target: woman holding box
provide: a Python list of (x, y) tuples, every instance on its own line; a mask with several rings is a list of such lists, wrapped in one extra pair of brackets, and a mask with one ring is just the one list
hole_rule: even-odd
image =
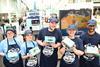
[(75, 36), (76, 30), (77, 32), (77, 28), (74, 24), (70, 24), (72, 25), (69, 25), (67, 29), (68, 37), (64, 37), (66, 38), (62, 41), (62, 45), (60, 51), (63, 56), (62, 56), (61, 60), (60, 67), (79, 67), (79, 56), (83, 55), (85, 53), (81, 50), (83, 50), (83, 46), (82, 41), (80, 38), (76, 37)]
[(25, 59), (25, 67), (38, 67), (39, 66), (38, 61), (38, 57), (37, 57), (40, 51), (40, 50), (37, 43), (34, 41), (33, 40), (33, 36), (32, 31), (28, 30), (26, 30), (24, 34), (24, 39), (25, 41), (23, 45), (24, 46), (22, 54), (23, 54), (23, 59)]

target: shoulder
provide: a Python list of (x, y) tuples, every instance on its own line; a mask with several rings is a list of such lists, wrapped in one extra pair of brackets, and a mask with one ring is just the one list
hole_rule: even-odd
[(13, 38), (15, 39), (13, 40), (20, 41), (21, 38), (17, 36)]
[(74, 37), (76, 38), (75, 39), (80, 40), (82, 39), (78, 37)]
[(37, 45), (39, 44), (35, 41), (32, 42), (36, 45)]
[(7, 47), (7, 39), (5, 39), (1, 41), (0, 44), (0, 49), (6, 49)]
[(88, 33), (84, 33), (84, 34), (80, 36), (80, 40), (81, 38), (82, 40), (88, 37)]
[(81, 38), (77, 37), (75, 37), (76, 40), (80, 42), (83, 42)]
[(100, 34), (98, 33), (96, 33), (94, 34), (100, 37)]
[(7, 39), (5, 39), (1, 41), (0, 44), (4, 44), (7, 43)]
[(25, 47), (26, 43), (25, 45), (25, 42), (22, 42), (21, 46), (22, 44), (22, 47)]
[(42, 29), (39, 31), (44, 31), (48, 29), (47, 27)]
[(19, 39), (15, 37), (16, 38), (14, 38), (17, 44), (21, 47), (23, 44), (23, 42)]
[(99, 33), (95, 33), (94, 37), (95, 39), (100, 41), (100, 34)]
[(80, 35), (80, 37), (88, 35), (87, 31), (86, 33), (85, 31), (84, 34)]
[(48, 28), (42, 28), (39, 32), (39, 34), (43, 34), (41, 33), (47, 32)]
[(61, 31), (59, 28), (56, 28), (56, 31), (62, 32)]
[(23, 42), (23, 36), (22, 35), (18, 35), (14, 38), (17, 40)]
[(61, 34), (61, 30), (58, 28), (56, 28), (55, 32), (59, 33), (60, 34)]

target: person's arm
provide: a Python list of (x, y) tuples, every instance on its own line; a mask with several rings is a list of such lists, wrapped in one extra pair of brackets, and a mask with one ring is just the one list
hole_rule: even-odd
[(83, 42), (79, 37), (78, 39), (78, 43), (77, 44), (78, 46), (76, 48), (76, 44), (73, 48), (73, 50), (76, 55), (80, 56), (84, 54), (83, 43)]
[(41, 31), (40, 29), (36, 42), (41, 46), (46, 46), (47, 44), (47, 43), (43, 41), (44, 36), (43, 33), (45, 33), (43, 28)]
[(57, 44), (52, 44), (50, 45), (54, 48), (56, 48), (60, 47), (61, 43), (58, 42)]
[(100, 38), (99, 40), (98, 46), (99, 50), (99, 54), (100, 52)]
[(5, 53), (3, 51), (3, 45), (4, 45), (1, 41), (0, 46), (0, 56), (5, 56)]
[(28, 54), (27, 55), (23, 55), (22, 58), (24, 60), (32, 57), (32, 55)]
[(64, 54), (66, 49), (67, 49), (65, 45), (62, 43), (60, 47), (60, 48), (59, 52), (63, 55)]
[(84, 54), (84, 52), (80, 50), (76, 49), (76, 47), (73, 47), (73, 51), (76, 55), (80, 56)]
[(36, 40), (39, 45), (42, 46), (47, 46), (48, 44), (49, 43), (43, 42), (41, 41), (43, 40), (37, 40), (39, 39)]
[(26, 48), (25, 43), (21, 43), (20, 45), (21, 51), (20, 49), (21, 53), (20, 51), (23, 61), (24, 60), (28, 58), (32, 57), (32, 55), (28, 54), (26, 54)]

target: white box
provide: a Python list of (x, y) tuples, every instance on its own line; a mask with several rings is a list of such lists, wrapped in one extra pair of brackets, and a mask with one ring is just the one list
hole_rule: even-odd
[(65, 37), (63, 41), (62, 39), (62, 41), (66, 46), (70, 48), (74, 46), (75, 44), (75, 42), (70, 39), (71, 38)]

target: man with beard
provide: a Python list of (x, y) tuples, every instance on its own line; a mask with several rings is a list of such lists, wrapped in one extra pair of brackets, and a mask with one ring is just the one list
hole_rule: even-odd
[[(95, 31), (96, 25), (97, 27), (97, 22), (94, 20), (89, 20), (88, 23), (87, 27), (88, 31), (83, 35), (80, 37), (83, 41), (83, 44), (85, 48), (87, 45), (92, 46), (96, 46), (98, 48), (99, 43), (100, 45), (100, 34), (99, 34)], [(99, 58), (98, 56), (94, 55), (90, 56), (92, 57), (86, 55), (85, 53), (84, 55), (80, 57), (80, 67), (100, 67)], [(94, 49), (93, 51), (95, 51)], [(92, 51), (91, 50), (91, 52), (92, 52)], [(98, 51), (97, 52), (98, 54)]]

